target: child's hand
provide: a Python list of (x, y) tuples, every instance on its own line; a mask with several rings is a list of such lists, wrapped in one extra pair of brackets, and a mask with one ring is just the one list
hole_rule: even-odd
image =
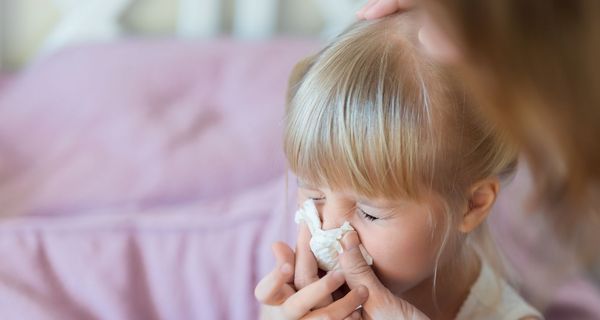
[(353, 315), (356, 319), (360, 319), (359, 312), (355, 310), (366, 301), (368, 293), (365, 287), (359, 285), (342, 298), (333, 302), (331, 294), (346, 282), (342, 272), (330, 272), (322, 278), (318, 278), (318, 270), (316, 261), (308, 245), (310, 234), (305, 225), (301, 224), (296, 255), (287, 244), (278, 242), (273, 245), (273, 251), (277, 261), (275, 269), (259, 282), (255, 290), (255, 296), (263, 304), (261, 312), (262, 319), (315, 319), (319, 318), (336, 319), (346, 319)]
[(360, 19), (375, 19), (383, 17), (397, 12), (402, 10), (406, 10), (411, 8), (414, 6), (415, 0), (370, 0), (363, 8), (356, 13), (357, 17)]
[(386, 320), (391, 319), (401, 319), (424, 320), (429, 318), (414, 306), (396, 296), (381, 283), (371, 268), (364, 259), (358, 248), (360, 241), (356, 232), (351, 231), (346, 234), (342, 240), (344, 251), (340, 256), (340, 263), (348, 284), (350, 288), (355, 288), (362, 285), (367, 287), (369, 291), (369, 297), (362, 307), (362, 319)]

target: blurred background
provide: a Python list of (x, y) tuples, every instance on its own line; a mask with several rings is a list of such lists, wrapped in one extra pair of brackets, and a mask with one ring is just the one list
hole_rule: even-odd
[[(270, 271), (274, 263), (270, 247), (274, 241), (296, 242), (294, 177), (288, 177), (281, 139), (288, 77), (298, 60), (314, 53), (355, 19), (355, 13), (367, 0), (0, 0), (0, 261), (0, 319), (257, 319), (258, 306), (253, 293), (257, 281)], [(546, 319), (600, 319), (600, 293), (577, 271), (565, 285), (553, 277), (552, 267), (563, 268), (565, 259), (534, 215), (513, 214), (528, 212), (524, 202), (532, 186), (527, 170), (522, 170), (498, 203), (492, 223), (496, 238), (512, 265), (524, 295), (540, 309), (546, 309)], [(560, 287), (547, 299), (538, 298), (552, 286)]]
[(17, 70), (32, 60), (59, 48), (77, 43), (109, 40), (125, 37), (174, 37), (192, 39), (204, 39), (219, 36), (227, 36), (252, 40), (283, 36), (304, 37), (328, 37), (338, 32), (354, 18), (353, 13), (366, 1), (352, 0), (329, 0), (325, 1), (313, 0), (0, 0), (0, 65), (3, 70)]

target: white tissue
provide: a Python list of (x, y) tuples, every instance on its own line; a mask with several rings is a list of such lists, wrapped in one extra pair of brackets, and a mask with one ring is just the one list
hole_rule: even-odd
[[(301, 208), (296, 212), (295, 221), (298, 224), (304, 220), (312, 236), (309, 245), (318, 263), (319, 268), (328, 271), (333, 270), (338, 268), (338, 255), (344, 251), (340, 242), (344, 235), (349, 231), (355, 230), (348, 221), (344, 222), (341, 227), (334, 229), (322, 230), (322, 224), (317, 210), (313, 201), (309, 199), (304, 202)], [(372, 266), (373, 260), (361, 243), (359, 248), (366, 262)]]

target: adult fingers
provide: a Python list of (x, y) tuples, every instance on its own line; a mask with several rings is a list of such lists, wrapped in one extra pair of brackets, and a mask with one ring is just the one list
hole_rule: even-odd
[[(300, 230), (298, 238), (298, 245), (296, 253), (296, 271), (294, 277), (294, 283), (297, 290), (299, 290), (319, 280), (318, 269), (318, 264), (310, 248), (309, 241), (310, 243), (311, 235), (307, 225), (303, 223), (300, 226)], [(320, 307), (325, 306), (331, 303), (333, 298), (329, 295), (322, 298), (320, 302), (316, 303), (314, 307)]]
[(289, 273), (286, 279), (287, 284), (293, 282), (294, 271), (293, 269), (295, 265), (295, 254), (293, 250), (286, 244), (282, 242), (277, 242), (272, 245), (272, 250), (274, 255), (276, 259), (276, 266), (280, 268), (285, 264), (289, 264), (292, 268), (292, 272)]
[(361, 314), (364, 319), (429, 319), (424, 314), (415, 307), (406, 301), (394, 296), (378, 279), (373, 270), (364, 259), (359, 247), (360, 243), (358, 235), (354, 230), (346, 234), (342, 240), (344, 251), (340, 256), (340, 261), (347, 283), (350, 288), (355, 288), (359, 286), (366, 286), (369, 292), (369, 301), (363, 302), (363, 309)]
[(376, 4), (379, 0), (369, 0), (360, 10), (356, 12), (356, 14), (357, 18), (362, 19), (364, 19), (364, 13), (367, 11)]
[(399, 11), (409, 9), (415, 6), (415, 0), (374, 0), (369, 2), (365, 7), (357, 12), (357, 17), (361, 19), (375, 19), (390, 15)]
[(287, 317), (293, 319), (298, 319), (310, 312), (312, 310), (320, 307), (319, 304), (325, 299), (331, 297), (331, 293), (340, 287), (345, 281), (343, 273), (339, 271), (331, 271), (322, 278), (305, 287), (292, 296), (288, 298), (282, 306)]
[(363, 286), (361, 286), (350, 291), (347, 295), (325, 307), (314, 311), (305, 318), (310, 319), (351, 319), (353, 320), (361, 318), (360, 310), (356, 310), (367, 300), (369, 294), (367, 288)]
[(356, 288), (362, 285), (368, 288), (371, 295), (385, 289), (371, 268), (365, 260), (359, 248), (360, 242), (358, 235), (355, 231), (351, 231), (346, 234), (342, 240), (342, 245), (344, 249), (343, 253), (339, 257), (339, 261), (345, 276), (347, 283), (350, 288)]
[(292, 266), (286, 262), (283, 266), (276, 268), (272, 271), (259, 282), (255, 289), (255, 296), (257, 300), (263, 304), (270, 305), (280, 305), (289, 297), (295, 293), (292, 287), (287, 283), (286, 279), (292, 276)]
[(418, 39), (427, 53), (436, 60), (446, 63), (451, 63), (449, 64), (460, 62), (461, 58), (461, 53), (456, 44), (452, 42), (450, 37), (434, 20), (429, 14), (424, 14), (422, 21), (422, 26), (419, 30), (418, 35)]
[(269, 305), (278, 305), (282, 303), (295, 292), (288, 284), (292, 281), (293, 277), (294, 253), (287, 245), (281, 242), (273, 244), (272, 249), (276, 259), (276, 266), (273, 271), (272, 271), (259, 282), (255, 289), (255, 296), (261, 303)]
[(311, 237), (310, 231), (309, 230), (305, 223), (300, 223), (297, 243), (296, 254), (294, 280), (294, 284), (297, 290), (300, 290), (305, 287), (318, 280), (319, 280), (318, 273), (318, 266), (309, 244)]

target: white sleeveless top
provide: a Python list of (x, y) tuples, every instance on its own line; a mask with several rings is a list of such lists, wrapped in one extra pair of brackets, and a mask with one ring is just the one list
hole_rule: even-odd
[(533, 316), (539, 319), (543, 319), (542, 315), (525, 301), (516, 291), (501, 278), (496, 275), (489, 265), (482, 260), (480, 273), (478, 278), (472, 287), (467, 298), (461, 307), (455, 320), (487, 319), (485, 320), (517, 320), (529, 316)]

